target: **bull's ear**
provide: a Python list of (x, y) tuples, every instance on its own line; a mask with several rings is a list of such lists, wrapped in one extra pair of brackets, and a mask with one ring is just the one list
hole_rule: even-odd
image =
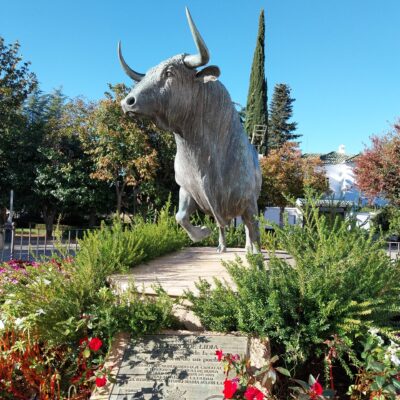
[(196, 74), (196, 78), (201, 80), (205, 83), (211, 81), (216, 81), (218, 78), (220, 74), (220, 70), (218, 66), (211, 65), (204, 68), (205, 69), (199, 70)]

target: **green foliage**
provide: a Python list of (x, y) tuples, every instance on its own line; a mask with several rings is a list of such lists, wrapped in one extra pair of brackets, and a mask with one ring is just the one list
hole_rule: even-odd
[[(238, 354), (224, 353), (222, 349), (216, 351), (217, 359), (223, 363), (223, 370), (226, 377), (224, 384), (224, 388), (223, 392), (226, 398), (235, 399), (254, 399), (277, 400), (279, 398), (271, 394), (271, 389), (275, 384), (279, 378), (285, 377), (290, 377), (290, 372), (284, 368), (275, 366), (275, 363), (279, 360), (279, 356), (270, 357), (263, 362), (263, 365), (254, 366), (250, 356), (241, 356)], [(229, 379), (232, 375), (235, 379)], [(267, 344), (263, 343), (264, 347)]]
[(260, 160), (260, 167), (262, 175), (262, 184), (260, 196), (258, 200), (259, 208), (263, 209), (267, 206), (276, 206), (280, 207), (280, 225), (283, 225), (283, 212), (285, 207), (292, 202), (291, 199), (301, 198), (304, 197), (306, 190), (312, 188), (316, 193), (321, 194), (325, 192), (329, 189), (328, 180), (321, 162), (317, 158), (311, 157), (303, 157), (297, 143), (291, 142), (285, 142), (277, 149), (271, 150), (268, 155)]
[(400, 236), (400, 210), (398, 207), (387, 205), (376, 212), (372, 219), (372, 223), (376, 228), (381, 230), (389, 235)]
[[(24, 127), (25, 121), (22, 114), (22, 106), (27, 97), (35, 88), (37, 84), (37, 80), (35, 75), (29, 71), (29, 62), (23, 62), (19, 50), (20, 46), (18, 42), (11, 44), (6, 44), (4, 39), (0, 35), (0, 210), (8, 204), (8, 199), (9, 189), (13, 188), (16, 189), (15, 183), (15, 169), (18, 169), (18, 163), (21, 157), (30, 157), (29, 147), (25, 147), (26, 141), (24, 135)], [(16, 145), (22, 143), (28, 152), (19, 152)], [(4, 224), (4, 213), (0, 213), (0, 224)]]
[(84, 304), (90, 300), (86, 297), (86, 291), (82, 290), (84, 283), (76, 279), (79, 266), (72, 264), (60, 266), (55, 263), (46, 263), (36, 267), (26, 267), (27, 273), (16, 283), (3, 286), (3, 296), (4, 303), (1, 307), (2, 319), (20, 329), (31, 331), (51, 346), (68, 343), (77, 339), (79, 335), (76, 327), (84, 308)]
[(122, 209), (122, 202), (128, 187), (138, 189), (143, 182), (151, 181), (157, 169), (157, 154), (148, 137), (153, 126), (137, 118), (125, 115), (122, 110), (120, 102), (127, 94), (129, 90), (125, 85), (118, 84), (113, 86), (109, 84), (110, 92), (105, 94), (106, 98), (99, 102), (88, 115), (80, 131), (81, 140), (84, 145), (85, 151), (93, 162), (94, 168), (91, 177), (100, 181), (106, 182), (115, 188), (117, 200), (116, 208), (118, 215)]
[(125, 226), (119, 219), (114, 220), (112, 226), (108, 227), (103, 223), (100, 229), (87, 232), (83, 240), (79, 242), (80, 249), (76, 257), (76, 262), (80, 267), (81, 279), (90, 281), (94, 291), (111, 273), (124, 272), (141, 262), (150, 260), (163, 254), (177, 250), (183, 247), (187, 241), (186, 235), (177, 225), (173, 216), (169, 215), (169, 201), (160, 212), (155, 223), (144, 221), (141, 217), (137, 217), (133, 224)]
[(387, 232), (389, 231), (390, 223), (391, 212), (391, 208), (389, 205), (378, 210), (372, 218), (372, 224), (375, 228), (377, 230), (382, 230), (383, 232)]
[(304, 381), (296, 379), (292, 379), (297, 385), (290, 388), (293, 392), (292, 397), (298, 400), (310, 400), (315, 399), (322, 400), (335, 399), (335, 392), (329, 389), (323, 389), (321, 385), (315, 377), (311, 374), (309, 377), (308, 383)]
[[(90, 394), (93, 383), (86, 371), (102, 375), (109, 373), (104, 368), (103, 358), (96, 354), (92, 358), (90, 348), (77, 345), (91, 336), (106, 340), (107, 349), (116, 333), (123, 331), (135, 336), (156, 332), (163, 328), (170, 327), (173, 321), (172, 312), (173, 300), (159, 287), (155, 287), (156, 297), (147, 297), (138, 293), (133, 284), (118, 299), (109, 288), (102, 286), (92, 293), (93, 283), (82, 279), (82, 272), (77, 264), (52, 262), (39, 265), (30, 266), (13, 277), (20, 279), (7, 282), (0, 280), (0, 294), (4, 303), (0, 305), (1, 316), (0, 333), (0, 348), (4, 349), (3, 344), (8, 345), (11, 338), (15, 343), (9, 352), (2, 352), (0, 356), (1, 362), (6, 361), (0, 368), (0, 376), (13, 376), (18, 386), (25, 386), (31, 391), (44, 390), (33, 384), (33, 376), (38, 375), (40, 371), (54, 371), (50, 377), (50, 372), (42, 378), (50, 380), (56, 376), (60, 383), (62, 395), (66, 395), (73, 378), (78, 379), (80, 383), (76, 382), (80, 393)], [(16, 356), (27, 354), (22, 367), (18, 365)], [(33, 348), (41, 352), (35, 358), (28, 353)], [(15, 371), (19, 375), (11, 375), (9, 371)], [(0, 384), (0, 398), (4, 388)], [(10, 381), (4, 387), (10, 386)]]
[[(161, 208), (167, 199), (170, 191), (178, 192), (174, 178), (173, 165), (176, 148), (173, 134), (165, 132), (159, 132), (153, 124), (137, 119), (132, 120), (123, 114), (119, 101), (129, 89), (122, 85), (111, 86), (112, 93), (106, 94), (106, 98), (98, 103), (89, 102), (81, 98), (67, 99), (59, 88), (47, 94), (37, 89), (24, 101), (23, 95), (18, 106), (13, 112), (7, 132), (0, 135), (0, 189), (0, 206), (7, 205), (10, 187), (15, 191), (15, 210), (31, 216), (43, 216), (49, 237), (57, 215), (77, 220), (90, 219), (91, 226), (95, 224), (96, 215), (107, 215), (116, 208), (146, 215), (153, 210)], [(0, 208), (0, 221), (5, 216), (4, 209)], [(3, 98), (0, 103), (0, 110), (3, 104)]]
[(143, 261), (144, 257), (143, 247), (141, 247), (142, 239), (137, 232), (129, 227), (125, 227), (120, 220), (115, 219), (112, 226), (106, 226), (103, 222), (99, 230), (86, 231), (84, 238), (79, 243), (80, 248), (76, 256), (76, 262), (80, 267), (80, 271), (82, 274), (82, 279), (89, 281), (95, 290), (110, 274), (118, 272), (125, 272), (131, 267)]
[[(212, 234), (200, 242), (193, 245), (197, 247), (199, 246), (214, 247), (218, 246), (219, 242), (219, 231), (218, 227), (211, 217), (206, 215), (204, 217), (197, 214), (192, 218), (192, 223), (195, 225), (207, 226), (211, 230)], [(230, 248), (241, 247), (245, 247), (245, 226), (241, 223), (236, 227), (232, 224), (231, 224), (225, 228), (225, 233), (226, 245)]]
[[(248, 256), (248, 267), (240, 259), (225, 265), (237, 288), (232, 288), (228, 284), (219, 282), (215, 290), (202, 281), (198, 284), (199, 296), (188, 292), (188, 298), (193, 304), (193, 309), (207, 329), (225, 331), (236, 330), (252, 334), (269, 337), (275, 353), (281, 351), (286, 362), (293, 367), (302, 365), (322, 354), (325, 340), (336, 334), (351, 342), (359, 335), (364, 334), (368, 327), (375, 326), (390, 334), (399, 329), (399, 322), (393, 318), (400, 313), (400, 270), (398, 265), (392, 263), (382, 248), (382, 241), (374, 241), (374, 232), (367, 234), (350, 222), (337, 219), (334, 223), (320, 214), (317, 206), (310, 198), (304, 211), (304, 227), (297, 225), (293, 226), (275, 227), (275, 235), (270, 237), (269, 247), (270, 251), (268, 264), (264, 263), (261, 256)], [(284, 248), (291, 256), (292, 260), (282, 259), (276, 249)]]
[[(264, 48), (265, 36), (265, 27), (264, 10), (261, 10), (259, 18), (259, 25), (256, 44), (251, 71), (246, 110), (245, 129), (250, 138), (252, 136), (254, 125), (268, 125), (267, 93), (267, 82), (265, 76), (265, 69), (264, 65), (265, 61), (265, 52)], [(265, 147), (267, 138), (265, 136), (262, 141), (261, 145)]]
[(269, 114), (268, 131), (269, 135), (268, 140), (268, 150), (275, 149), (279, 149), (285, 142), (292, 141), (300, 137), (300, 134), (295, 134), (294, 132), (297, 126), (297, 122), (289, 122), (289, 120), (292, 116), (293, 112), (293, 103), (295, 99), (291, 97), (291, 88), (286, 84), (280, 83), (275, 85), (273, 96), (270, 106)]
[(376, 331), (372, 330), (367, 340), (364, 344), (364, 348), (361, 356), (364, 363), (358, 372), (356, 382), (348, 389), (352, 399), (362, 399), (367, 398), (375, 400), (395, 400), (397, 395), (400, 391), (400, 377), (399, 373), (400, 367), (400, 347), (394, 342), (387, 344)]
[(389, 225), (389, 229), (391, 234), (400, 237), (400, 209), (398, 208), (393, 208), (390, 218)]
[[(159, 300), (152, 302), (144, 299), (132, 289), (115, 307), (110, 309), (110, 300), (100, 296), (99, 290), (105, 286), (108, 276), (113, 273), (125, 271), (138, 263), (180, 248), (186, 243), (186, 235), (177, 225), (173, 217), (169, 215), (169, 204), (160, 212), (157, 223), (146, 223), (142, 221), (130, 227), (124, 227), (119, 220), (110, 227), (103, 225), (99, 230), (88, 232), (80, 243), (80, 249), (74, 261), (65, 260), (60, 263), (54, 261), (38, 265), (27, 265), (25, 269), (11, 267), (12, 275), (6, 274), (1, 268), (0, 273), (0, 304), (3, 303), (2, 312), (11, 321), (19, 321), (26, 329), (31, 329), (43, 340), (52, 344), (67, 343), (77, 339), (85, 326), (83, 315), (98, 309), (101, 331), (106, 330), (107, 321), (107, 312), (111, 315), (108, 328), (110, 336), (116, 329), (112, 318), (122, 318), (117, 327), (129, 327), (136, 334), (149, 331), (163, 323), (168, 321), (170, 306), (165, 293), (158, 289)], [(100, 313), (103, 304), (105, 314)]]
[[(185, 293), (186, 297), (192, 304), (191, 309), (200, 319), (203, 326), (207, 329), (213, 331), (225, 332), (236, 331), (239, 329), (237, 313), (238, 303), (238, 297), (236, 293), (220, 280), (215, 278), (214, 282), (215, 288), (207, 281), (201, 278), (195, 285), (199, 292), (199, 297), (193, 292), (189, 291)], [(236, 262), (241, 263), (239, 259)]]
[(164, 207), (155, 215), (155, 224), (150, 221), (146, 222), (143, 218), (138, 217), (134, 220), (132, 230), (138, 237), (142, 239), (141, 246), (144, 256), (143, 260), (146, 261), (150, 260), (167, 253), (179, 250), (186, 245), (188, 240), (186, 234), (177, 224), (174, 216), (170, 214), (170, 201), (168, 201)]
[(88, 310), (88, 315), (90, 315), (90, 325), (93, 329), (93, 335), (101, 337), (112, 338), (117, 332), (129, 332), (133, 337), (156, 332), (163, 328), (171, 326), (174, 321), (172, 315), (172, 309), (174, 302), (162, 288), (158, 286), (154, 288), (157, 295), (154, 297), (144, 296), (138, 292), (133, 281), (128, 289), (116, 298), (109, 288), (104, 287), (99, 290), (93, 303)]

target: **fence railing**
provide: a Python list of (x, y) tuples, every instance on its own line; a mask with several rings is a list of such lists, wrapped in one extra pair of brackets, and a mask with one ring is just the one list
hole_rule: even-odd
[(74, 256), (79, 247), (78, 239), (83, 237), (85, 229), (81, 228), (71, 229), (57, 229), (53, 231), (51, 235), (46, 235), (46, 228), (38, 228), (30, 226), (29, 228), (18, 228), (11, 224), (0, 228), (0, 262), (12, 259), (31, 260), (37, 260), (54, 255), (62, 256)]
[(390, 241), (388, 243), (388, 253), (390, 258), (396, 260), (399, 258), (400, 258), (400, 242), (396, 242)]

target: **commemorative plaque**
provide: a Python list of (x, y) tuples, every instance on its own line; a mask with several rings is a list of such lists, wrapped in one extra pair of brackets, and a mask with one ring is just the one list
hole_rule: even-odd
[(123, 357), (109, 400), (190, 400), (223, 399), (222, 393), (224, 378), (223, 367), (218, 361), (215, 354), (216, 350), (221, 349), (226, 353), (238, 354), (243, 356), (248, 354), (248, 338), (234, 335), (182, 334), (161, 334), (159, 335), (149, 335), (137, 340), (132, 339), (126, 348)]

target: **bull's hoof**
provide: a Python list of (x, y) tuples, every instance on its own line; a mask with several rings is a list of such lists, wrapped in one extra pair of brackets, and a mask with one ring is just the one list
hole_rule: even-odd
[(219, 244), (217, 248), (217, 252), (219, 253), (223, 253), (226, 252), (226, 246), (221, 244)]
[(193, 227), (192, 230), (189, 235), (192, 241), (196, 243), (208, 237), (212, 232), (208, 227), (204, 226), (200, 227)]

